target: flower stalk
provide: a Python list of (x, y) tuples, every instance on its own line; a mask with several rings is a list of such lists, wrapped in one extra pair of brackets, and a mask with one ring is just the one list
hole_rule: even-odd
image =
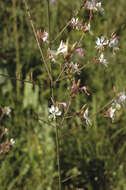
[(60, 155), (59, 142), (59, 130), (57, 125), (56, 124), (55, 122), (56, 134), (56, 142), (57, 156), (57, 160), (58, 170), (59, 184), (59, 190), (61, 190), (62, 189), (61, 184), (61, 175), (60, 162)]

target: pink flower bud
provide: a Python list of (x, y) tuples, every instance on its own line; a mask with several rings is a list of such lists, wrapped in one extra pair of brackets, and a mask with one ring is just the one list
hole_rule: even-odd
[(82, 90), (83, 90), (86, 95), (87, 93), (88, 97), (90, 95), (87, 90), (86, 86), (84, 86), (79, 89)]
[(64, 109), (65, 111), (67, 107), (67, 106), (66, 102), (58, 102), (58, 104), (63, 105)]
[(77, 95), (78, 89), (77, 84), (75, 82), (72, 87), (73, 92), (72, 97), (75, 97)]

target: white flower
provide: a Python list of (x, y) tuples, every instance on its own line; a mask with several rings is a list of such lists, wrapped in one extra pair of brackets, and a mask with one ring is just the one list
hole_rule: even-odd
[(99, 49), (103, 49), (104, 47), (104, 46), (108, 45), (108, 41), (109, 42), (107, 39), (106, 41), (102, 35), (101, 38), (97, 37), (96, 42), (96, 48)]
[(101, 6), (101, 2), (99, 2), (97, 3), (96, 4), (97, 11), (98, 10), (102, 12), (104, 12), (104, 10)]
[(50, 109), (49, 107), (49, 112), (52, 114), (48, 117), (50, 118), (54, 118), (55, 120), (56, 116), (60, 116), (61, 115), (61, 111), (58, 110), (60, 109), (56, 106), (55, 108), (54, 105), (52, 105)]
[(10, 140), (10, 144), (13, 146), (15, 143), (15, 141), (12, 137)]
[(81, 27), (83, 31), (86, 31), (84, 32), (89, 31), (91, 34), (92, 32), (90, 30), (91, 26), (89, 22), (88, 24), (85, 24), (85, 25)]
[(78, 18), (72, 18), (71, 22), (71, 26), (72, 24), (73, 28), (77, 28), (75, 29), (79, 30), (79, 26), (80, 28), (79, 23), (79, 22)]
[(6, 127), (4, 130), (4, 134), (8, 135), (6, 134), (8, 134), (8, 129)]
[(91, 120), (88, 116), (88, 107), (85, 111), (83, 116), (86, 121), (87, 126), (88, 125), (92, 125), (92, 121)]
[(72, 18), (71, 23), (75, 25), (79, 24), (78, 23), (78, 18)]
[(118, 98), (114, 101), (117, 103), (121, 105), (121, 106), (125, 106), (124, 105), (126, 101), (126, 97), (125, 92), (120, 92), (117, 96)]
[(5, 106), (2, 110), (4, 114), (9, 115), (11, 111), (11, 109), (9, 107)]
[(107, 67), (108, 63), (106, 59), (104, 59), (104, 54), (102, 52), (99, 58), (100, 63), (104, 64), (105, 67)]
[(93, 1), (86, 1), (85, 6), (86, 7), (91, 10), (99, 11), (103, 12), (104, 10), (101, 6), (101, 2), (96, 3), (96, 0), (91, 0)]
[(85, 6), (86, 7), (91, 10), (97, 10), (96, 7), (96, 2), (97, 1), (93, 0), (90, 2), (91, 1), (86, 1)]
[(86, 26), (85, 31), (90, 31), (91, 26), (89, 22)]
[(112, 107), (116, 109), (116, 110), (120, 110), (121, 109), (121, 105), (119, 103), (118, 104), (116, 100), (112, 103)]
[(110, 106), (109, 112), (109, 116), (112, 120), (113, 122), (114, 118), (116, 109), (111, 107)]
[(117, 37), (115, 35), (115, 37), (110, 39), (109, 43), (109, 47), (112, 47), (113, 48), (118, 45), (119, 41)]
[(56, 52), (57, 56), (59, 54), (66, 54), (68, 50), (68, 46), (64, 43), (63, 42), (62, 40), (61, 42), (58, 49), (57, 50), (57, 54)]
[(44, 31), (42, 35), (42, 40), (45, 42), (49, 41), (48, 40), (48, 32)]

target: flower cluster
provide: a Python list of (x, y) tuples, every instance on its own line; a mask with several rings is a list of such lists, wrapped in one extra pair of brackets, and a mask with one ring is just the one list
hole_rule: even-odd
[(101, 2), (96, 2), (96, 0), (91, 0), (93, 1), (86, 1), (85, 6), (87, 9), (91, 10), (104, 12), (104, 10), (101, 6)]
[(15, 141), (12, 137), (9, 142), (7, 141), (0, 144), (0, 154), (4, 154), (8, 152), (9, 152), (9, 151), (12, 145), (13, 146), (15, 143)]
[(80, 22), (78, 18), (72, 18), (71, 21), (71, 25), (73, 28), (74, 29), (81, 30), (85, 32), (89, 31), (90, 33), (90, 29), (91, 27), (89, 22), (87, 25), (87, 22), (84, 26), (81, 21)]
[[(77, 41), (70, 49), (70, 46), (68, 50), (68, 42), (64, 42), (62, 39), (57, 49), (56, 50), (52, 50), (48, 48), (47, 54), (47, 58), (49, 58), (53, 63), (57, 63), (57, 60), (60, 55), (63, 55), (65, 61), (64, 72), (64, 73), (69, 74), (73, 73), (72, 74), (76, 73), (80, 74), (79, 64), (78, 63), (74, 63), (73, 59), (71, 60), (72, 57), (74, 53), (78, 54), (80, 56), (85, 56), (83, 48), (79, 47)], [(98, 57), (95, 61), (100, 63), (106, 67), (108, 66), (108, 62), (104, 55), (105, 50), (106, 48), (110, 48), (114, 51), (119, 49), (118, 46), (119, 40), (116, 34), (112, 34), (110, 38), (106, 38), (102, 36), (96, 38), (96, 43), (95, 47), (98, 51)], [(95, 0), (91, 0), (89, 1), (87, 0), (83, 6), (88, 9), (90, 10), (90, 18), (88, 22), (89, 23), (84, 24), (80, 21), (78, 17), (73, 17), (70, 22), (70, 26), (74, 29), (84, 31), (82, 32), (87, 32), (92, 33), (91, 30), (91, 24), (90, 26), (93, 11), (97, 11), (104, 12), (104, 10), (102, 7), (101, 2), (99, 2)], [(119, 93), (115, 100), (111, 105), (109, 109), (107, 110), (105, 114), (106, 116), (111, 118), (113, 122), (115, 116), (116, 110), (120, 109), (124, 104), (126, 100), (126, 97), (123, 91), (122, 93)], [(58, 102), (54, 103), (53, 101), (53, 105), (49, 108), (49, 114), (50, 112), (49, 118), (53, 119), (55, 120), (57, 116), (61, 116), (62, 112), (61, 111), (63, 106), (65, 111), (67, 106), (65, 102)], [(90, 95), (88, 91), (86, 86), (84, 86), (80, 87), (80, 80), (76, 83), (74, 79), (73, 80), (73, 84), (71, 88), (71, 97), (73, 98), (77, 96), (78, 92), (79, 91), (83, 91), (86, 95)], [(44, 42), (48, 42), (48, 33), (44, 31), (42, 34), (41, 31), (38, 31), (37, 34), (39, 40)], [(83, 113), (83, 117), (86, 121), (86, 124), (90, 125), (92, 124), (91, 120), (88, 115), (88, 107)], [(61, 68), (63, 68), (61, 64), (60, 63)], [(54, 1), (52, 0), (52, 2), (56, 2)], [(62, 71), (61, 69), (61, 73), (62, 75)]]
[(126, 102), (126, 96), (124, 92), (120, 92), (116, 97), (114, 101), (111, 105), (111, 107), (106, 111), (105, 116), (110, 117), (112, 120), (113, 122), (115, 117), (115, 112), (121, 109), (121, 107), (124, 107)]
[(97, 37), (96, 41), (96, 45), (95, 47), (98, 51), (99, 49), (100, 55), (98, 59), (98, 62), (102, 63), (105, 67), (109, 64), (108, 63), (106, 59), (104, 59), (104, 52), (103, 54), (105, 47), (109, 47), (113, 49), (113, 53), (114, 51), (119, 49), (117, 45), (118, 45), (119, 41), (117, 36), (114, 34), (114, 35), (112, 34), (111, 38), (108, 40), (106, 40), (103, 36), (99, 37)]
[[(6, 128), (0, 130), (2, 131), (2, 132), (0, 136), (0, 140), (2, 143), (0, 145), (0, 154), (4, 154), (8, 152), (9, 152), (9, 151), (12, 145), (13, 146), (15, 143), (15, 141), (12, 137), (8, 142), (8, 138), (6, 141), (5, 139), (7, 138), (8, 134), (8, 129)], [(1, 117), (0, 115), (1, 121), (4, 116), (5, 115), (9, 116), (11, 112), (11, 111), (10, 107), (6, 106), (1, 108), (2, 112)], [(5, 142), (2, 142), (3, 141)]]

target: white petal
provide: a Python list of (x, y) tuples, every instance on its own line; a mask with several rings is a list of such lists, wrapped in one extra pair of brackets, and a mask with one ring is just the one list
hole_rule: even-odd
[(102, 35), (101, 37), (101, 43), (105, 42), (104, 41), (104, 37)]
[(48, 108), (49, 112), (52, 113), (52, 109), (50, 108)]
[(55, 108), (53, 104), (51, 107), (51, 111), (54, 112), (55, 110)]
[(53, 114), (49, 115), (50, 120), (51, 119), (55, 117), (54, 116), (56, 115)]
[(87, 108), (84, 113), (83, 117), (86, 119), (88, 118), (88, 108)]
[(59, 110), (59, 109), (56, 105), (55, 110), (56, 114)]
[(15, 144), (15, 141), (12, 137), (10, 140), (10, 144), (13, 145)]
[(96, 44), (99, 45), (100, 43), (100, 39), (98, 37), (96, 40)]
[(60, 111), (55, 114), (58, 116), (60, 116), (62, 112)]

